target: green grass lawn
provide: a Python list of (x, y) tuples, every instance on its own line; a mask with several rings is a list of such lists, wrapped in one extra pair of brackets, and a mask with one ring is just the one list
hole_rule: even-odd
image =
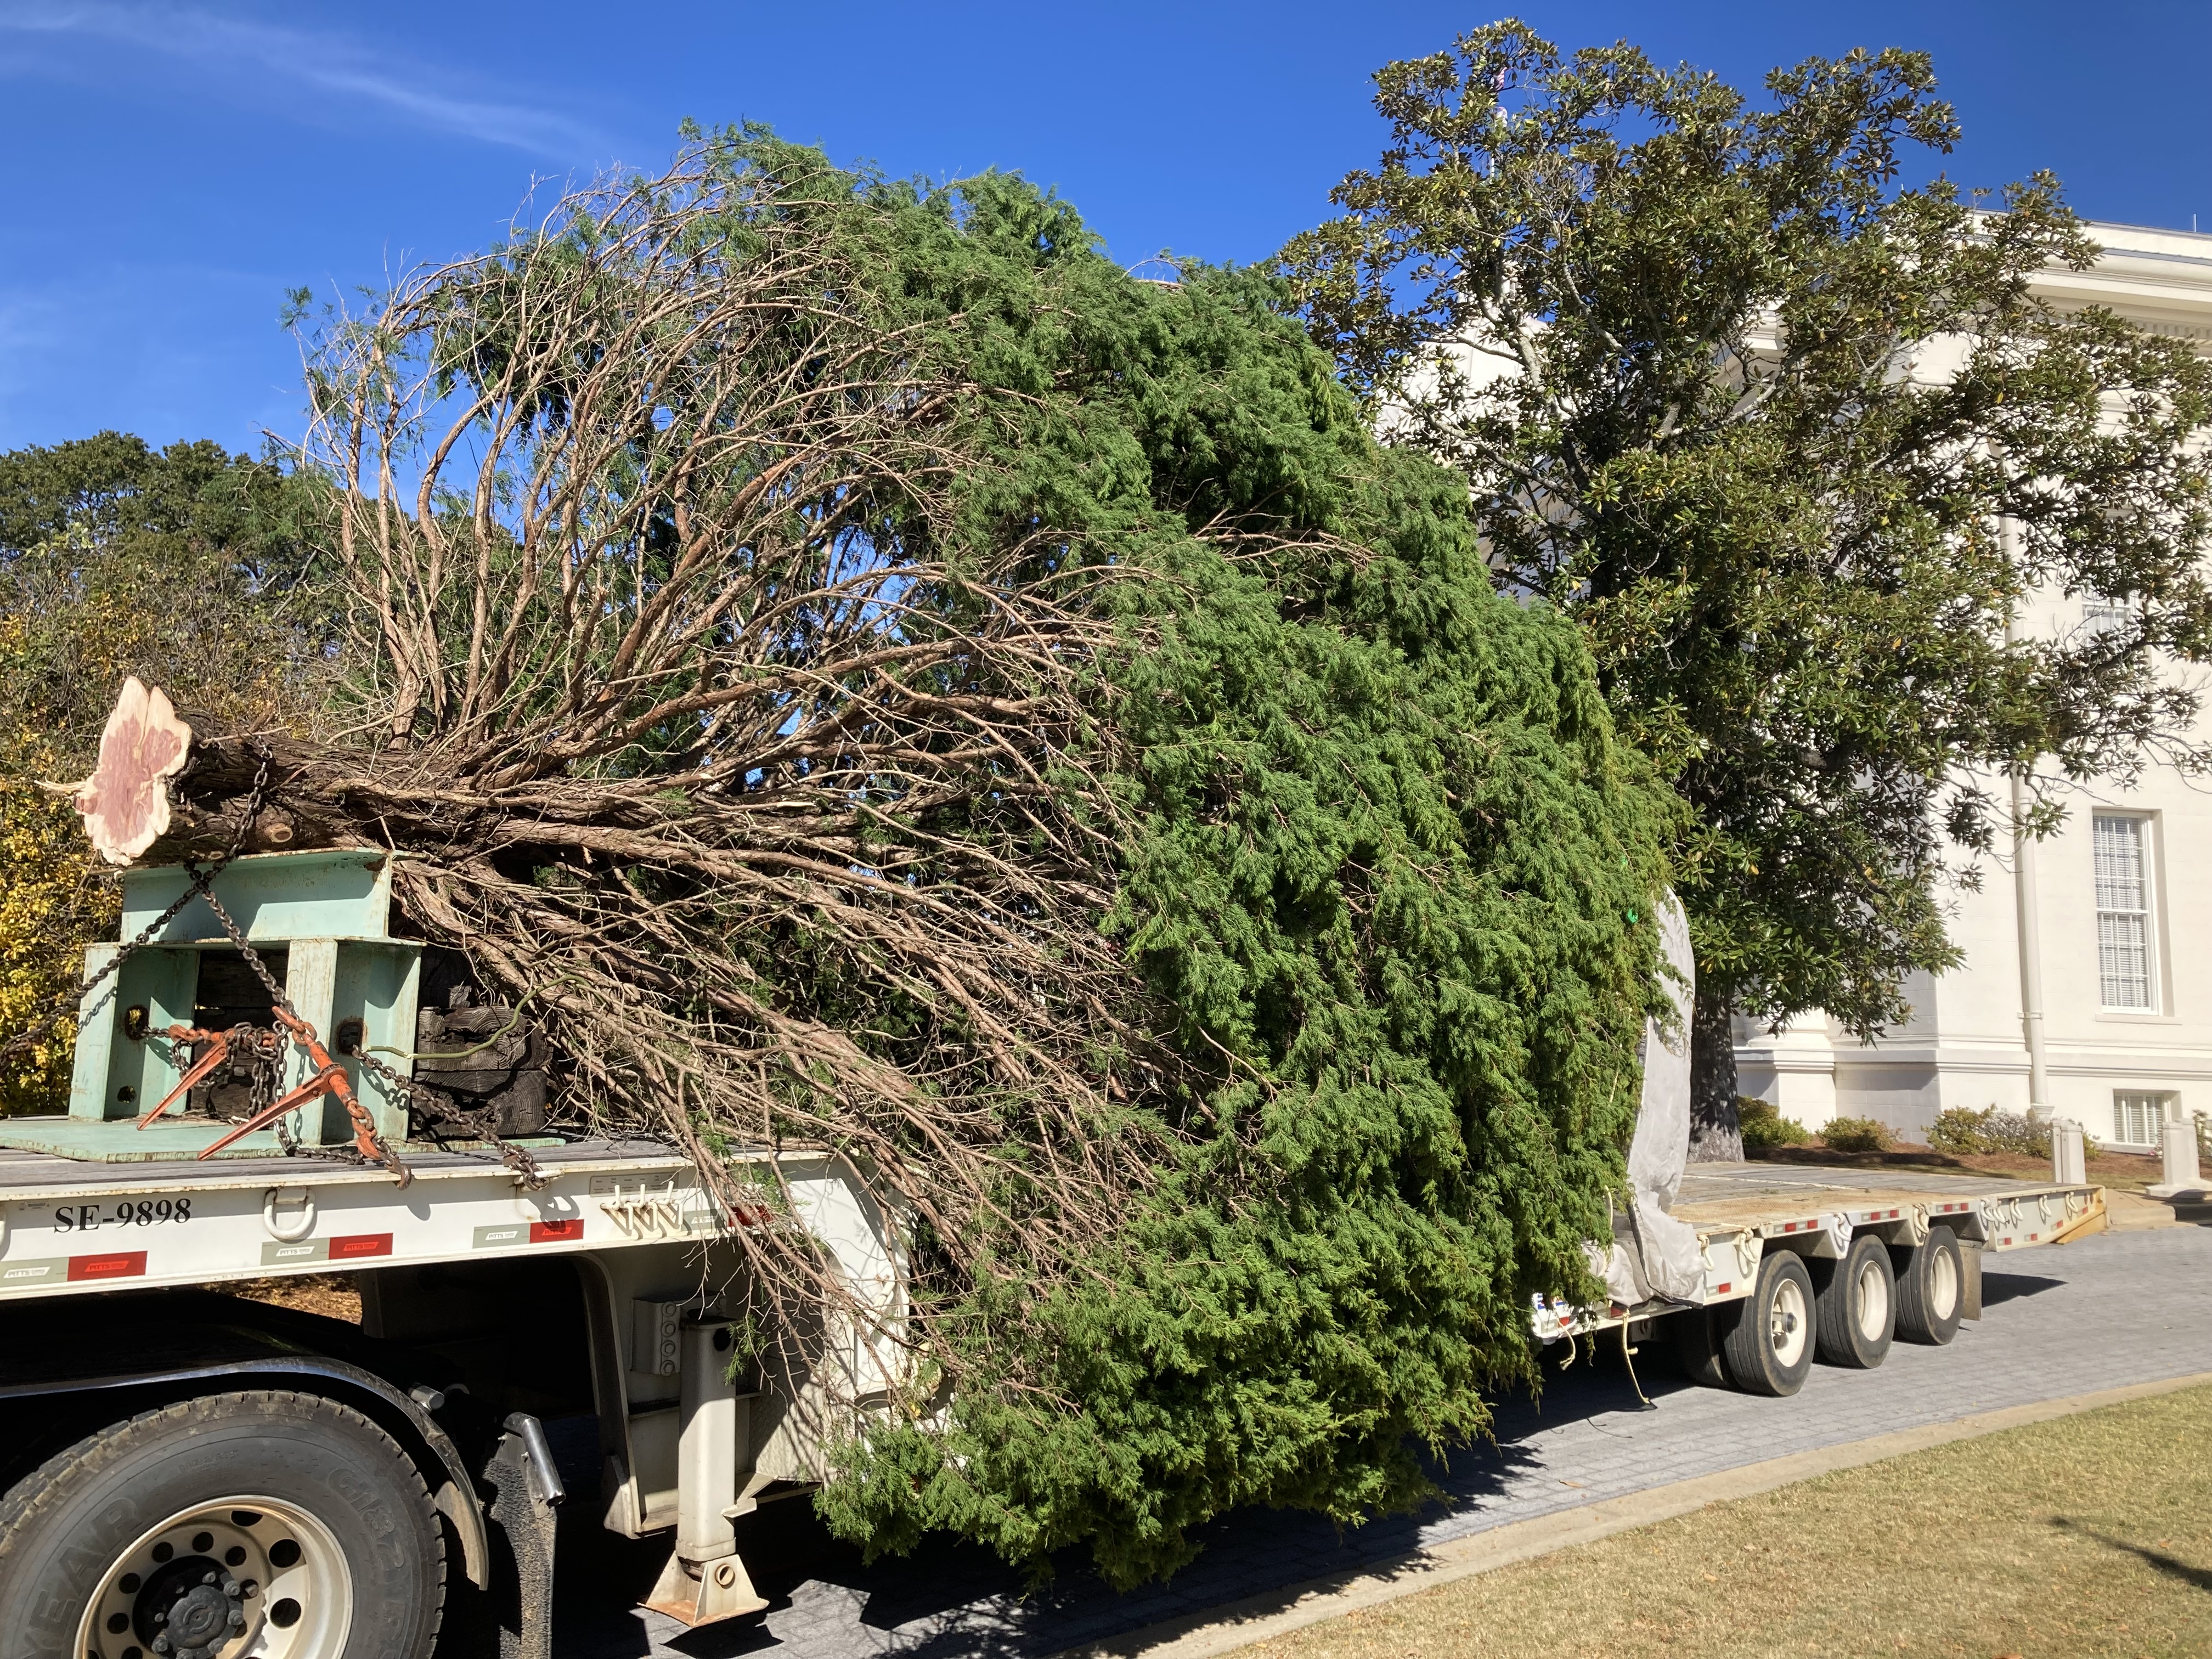
[(2104, 1656), (2212, 1656), (2212, 1389), (2195, 1389), (1947, 1445), (1729, 1503), (1330, 1620), (1243, 1650), (1246, 1659), (1496, 1659), (1696, 1656), (1700, 1659), (1778, 1659), (1782, 1656), (1942, 1656), (1944, 1659), (2087, 1659)]

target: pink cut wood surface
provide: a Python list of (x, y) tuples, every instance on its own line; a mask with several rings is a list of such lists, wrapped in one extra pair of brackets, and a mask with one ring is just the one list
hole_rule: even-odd
[(165, 781), (183, 769), (192, 737), (191, 728), (178, 715), (165, 692), (127, 678), (104, 730), (95, 772), (76, 788), (74, 801), (91, 843), (109, 863), (125, 866), (145, 852), (170, 826), (170, 803)]

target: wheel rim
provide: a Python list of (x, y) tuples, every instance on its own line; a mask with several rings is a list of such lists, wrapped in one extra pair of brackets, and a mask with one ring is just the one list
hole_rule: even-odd
[(1869, 1259), (1862, 1265), (1856, 1285), (1856, 1323), (1861, 1336), (1869, 1342), (1878, 1342), (1887, 1332), (1890, 1316), (1890, 1286), (1879, 1265)]
[(1770, 1309), (1771, 1336), (1774, 1357), (1784, 1370), (1794, 1367), (1804, 1353), (1809, 1334), (1804, 1291), (1795, 1279), (1784, 1277), (1778, 1280)]
[(76, 1652), (88, 1659), (338, 1659), (350, 1627), (352, 1583), (344, 1556), (328, 1527), (296, 1505), (258, 1495), (217, 1498), (179, 1513), (145, 1533), (112, 1563), (100, 1579), (82, 1623)]
[(1960, 1288), (1959, 1267), (1953, 1253), (1947, 1249), (1933, 1250), (1929, 1274), (1930, 1301), (1934, 1313), (1940, 1320), (1950, 1317), (1958, 1303)]

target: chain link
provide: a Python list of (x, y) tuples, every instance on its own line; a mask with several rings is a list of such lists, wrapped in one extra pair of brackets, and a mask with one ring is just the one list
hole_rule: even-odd
[[(244, 960), (273, 1000), (274, 1006), (305, 1029), (305, 1039), (297, 1032), (292, 1033), (294, 1044), (308, 1054), (311, 1068), (315, 1063), (307, 1044), (316, 1037), (311, 1023), (303, 1020), (234, 919), (210, 890), (204, 893), (207, 904)], [(362, 1108), (356, 1125), (357, 1131), (374, 1147), (377, 1161), (400, 1177), (403, 1186), (410, 1177), (404, 1165)], [(301, 1144), (292, 1140), (280, 1117), (277, 1121), (279, 1146), (288, 1156), (301, 1155)]]
[[(236, 831), (228, 848), (207, 867), (186, 861), (187, 887), (179, 897), (88, 979), (58, 999), (56, 1006), (28, 1030), (0, 1047), (0, 1063), (32, 1047), (75, 1010), (125, 961), (154, 939), (197, 898), (204, 899), (230, 940), (276, 1007), (295, 1020), (300, 1018), (284, 989), (211, 889), (214, 881), (240, 854), (264, 805), (272, 757), (257, 744), (259, 764)], [(527, 1148), (509, 1142), (498, 1133), (492, 1109), (465, 1109), (450, 1096), (424, 1086), (363, 1051), (348, 1056), (441, 1118), (459, 1122), (490, 1145), (530, 1191), (550, 1182)], [(272, 1124), (283, 1154), (358, 1164), (371, 1161), (351, 1148), (310, 1146), (296, 1139), (282, 1118)], [(397, 1171), (405, 1167), (372, 1124), (364, 1130), (383, 1164)], [(257, 1067), (255, 1106), (264, 1105)]]
[[(0, 1063), (33, 1046), (64, 1018), (82, 1007), (86, 999), (129, 958), (156, 936), (198, 896), (213, 897), (209, 885), (240, 853), (262, 807), (272, 757), (262, 748), (256, 777), (238, 828), (228, 849), (204, 873), (188, 861), (185, 867), (189, 882), (185, 891), (94, 975), (76, 988), (65, 988), (52, 1008), (30, 1029), (0, 1048)], [(269, 977), (264, 970), (260, 975), (266, 983)]]
[(465, 1109), (451, 1096), (419, 1083), (373, 1057), (363, 1049), (357, 1049), (352, 1056), (361, 1066), (418, 1101), (439, 1118), (458, 1121), (490, 1145), (528, 1190), (536, 1190), (550, 1183), (527, 1148), (506, 1140), (496, 1129), (496, 1115), (493, 1108)]

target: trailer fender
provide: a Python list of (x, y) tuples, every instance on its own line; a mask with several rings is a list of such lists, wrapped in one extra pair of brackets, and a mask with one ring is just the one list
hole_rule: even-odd
[(480, 1589), (490, 1583), (489, 1547), (481, 1505), (465, 1461), (450, 1434), (432, 1413), (445, 1403), (438, 1390), (422, 1385), (407, 1390), (362, 1365), (298, 1347), (274, 1332), (239, 1325), (189, 1325), (163, 1333), (178, 1353), (172, 1363), (106, 1370), (82, 1352), (66, 1365), (16, 1351), (0, 1371), (0, 1403), (113, 1391), (175, 1393), (181, 1383), (277, 1381), (345, 1401), (380, 1421), (412, 1455), (432, 1489), (434, 1507), (451, 1522), (460, 1541), (465, 1575)]

